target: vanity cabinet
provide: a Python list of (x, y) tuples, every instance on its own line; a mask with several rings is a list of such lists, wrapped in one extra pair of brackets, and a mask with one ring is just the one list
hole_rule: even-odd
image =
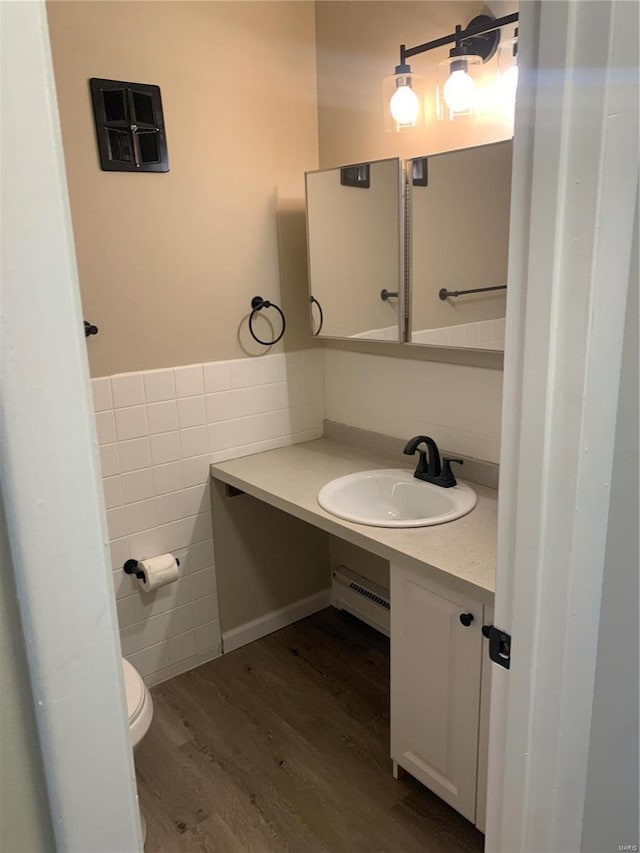
[[(400, 563), (392, 563), (390, 575), (391, 621), (391, 754), (396, 775), (399, 767), (407, 771), (472, 822), (484, 823), (484, 802), (477, 803), (478, 791), (483, 799), (486, 788), (484, 778), (478, 786), (479, 746), (486, 744), (485, 733), (480, 737), (481, 693), (487, 703), (489, 667), (485, 667), (485, 683), (482, 684), (484, 641), (481, 630), (486, 616), (482, 603), (425, 578), (424, 574)], [(486, 774), (486, 763), (482, 761), (481, 773)], [(481, 748), (481, 759), (487, 752)]]
[[(317, 499), (320, 489), (333, 479), (352, 473), (388, 467), (388, 458), (334, 440), (324, 439), (212, 465), (213, 478), (244, 492), (377, 557), (376, 576), (380, 584), (386, 586), (386, 571), (390, 571), (391, 705), (391, 753), (395, 775), (403, 768), (484, 831), (489, 700), (489, 679), (492, 668), (481, 626), (492, 623), (497, 493), (485, 487), (477, 486), (477, 503), (473, 512), (449, 524), (403, 531), (349, 523), (322, 511)], [(329, 603), (322, 590), (285, 609), (293, 621), (312, 601), (314, 607)], [(268, 633), (273, 622), (271, 615), (247, 614), (250, 637), (256, 639), (256, 630)], [(353, 554), (342, 551), (335, 565), (350, 564)], [(271, 581), (272, 567), (264, 566)], [(220, 524), (220, 512), (213, 514)]]

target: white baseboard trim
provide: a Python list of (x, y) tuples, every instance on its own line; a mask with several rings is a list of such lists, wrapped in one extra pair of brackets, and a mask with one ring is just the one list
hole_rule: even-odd
[(223, 653), (227, 653), (241, 647), (327, 607), (331, 605), (331, 587), (279, 609), (270, 612), (258, 618), (223, 633)]

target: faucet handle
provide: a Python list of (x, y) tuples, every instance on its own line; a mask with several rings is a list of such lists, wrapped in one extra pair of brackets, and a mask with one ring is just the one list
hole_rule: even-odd
[(419, 449), (418, 451), (419, 460), (416, 467), (415, 471), (415, 475), (422, 475), (427, 474), (428, 470), (428, 464), (427, 451)]
[(444, 457), (442, 461), (441, 484), (447, 487), (455, 486), (457, 482), (451, 468), (451, 463), (456, 463), (462, 465), (465, 463), (461, 458)]

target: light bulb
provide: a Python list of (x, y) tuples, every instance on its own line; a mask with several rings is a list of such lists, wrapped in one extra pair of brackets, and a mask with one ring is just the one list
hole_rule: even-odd
[(390, 100), (389, 106), (393, 118), (398, 124), (405, 125), (410, 125), (415, 123), (419, 112), (419, 98), (409, 85), (402, 85), (397, 88)]
[(513, 38), (502, 43), (498, 52), (498, 94), (500, 99), (513, 106), (516, 98), (516, 92), (518, 81), (518, 30), (516, 29)]
[(473, 102), (475, 91), (475, 84), (472, 78), (465, 70), (460, 69), (452, 72), (444, 86), (444, 100), (452, 113), (462, 113), (468, 111)]
[(515, 101), (518, 81), (518, 66), (514, 64), (515, 65), (510, 66), (506, 72), (500, 75), (500, 87), (502, 98), (507, 101), (511, 102)]

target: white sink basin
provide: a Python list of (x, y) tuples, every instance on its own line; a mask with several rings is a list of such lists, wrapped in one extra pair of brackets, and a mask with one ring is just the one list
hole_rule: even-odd
[(477, 494), (467, 485), (462, 483), (450, 488), (444, 488), (416, 479), (412, 472), (399, 469), (381, 469), (360, 472), (335, 479), (326, 484), (318, 493), (318, 503), (328, 513), (352, 522), (372, 526), (395, 528), (406, 528), (436, 525), (454, 520), (470, 512), (476, 504)]

